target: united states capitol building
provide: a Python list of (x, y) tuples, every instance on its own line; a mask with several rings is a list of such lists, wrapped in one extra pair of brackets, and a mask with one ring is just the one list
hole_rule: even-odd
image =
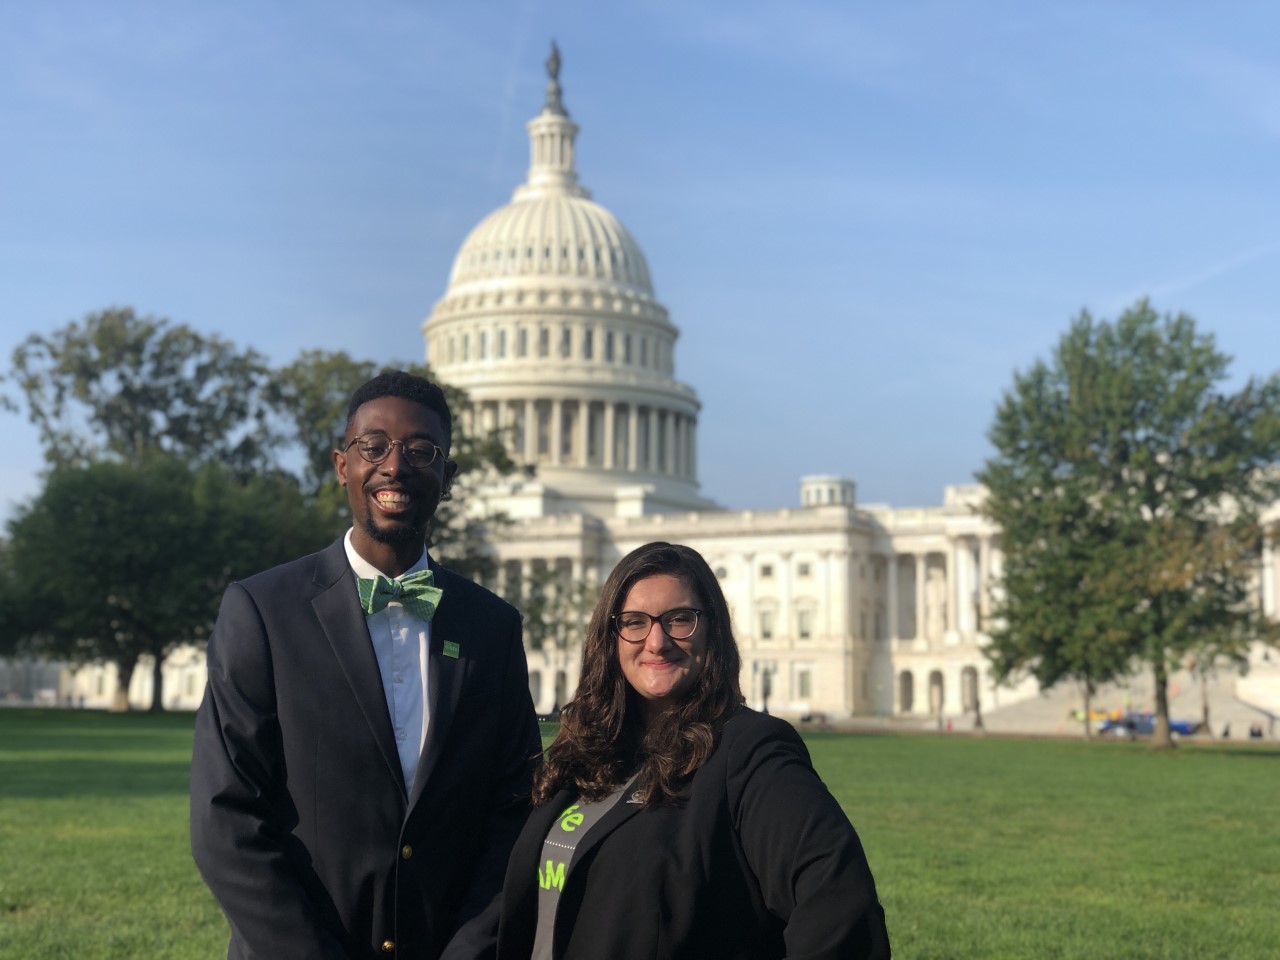
[[(676, 379), (678, 327), (657, 296), (642, 249), (620, 222), (580, 183), (575, 166), (577, 127), (563, 103), (555, 53), (544, 107), (529, 123), (531, 167), (509, 202), (482, 220), (465, 239), (456, 257), (446, 290), (422, 326), (428, 360), (439, 379), (467, 390), (473, 406), (460, 414), (469, 431), (501, 429), (516, 460), (537, 467), (534, 475), (490, 481), (473, 504), (511, 519), (493, 527), (498, 590), (524, 604), (531, 583), (574, 584), (588, 600), (619, 558), (653, 539), (687, 543), (705, 555), (727, 594), (744, 663), (742, 687), (751, 705), (790, 716), (962, 718), (1037, 694), (1034, 683), (997, 687), (983, 652), (993, 584), (1001, 577), (1000, 531), (980, 514), (983, 488), (971, 484), (944, 488), (939, 505), (905, 509), (859, 505), (853, 479), (822, 474), (798, 478), (795, 505), (763, 510), (723, 510), (699, 487), (697, 445), (700, 405), (695, 388)], [(548, 712), (571, 697), (579, 674), (579, 629), (528, 651), (531, 689), (539, 712)], [(167, 669), (166, 706), (195, 707), (204, 689), (202, 652), (175, 653)], [(1275, 549), (1268, 547), (1258, 584), (1258, 602), (1275, 618), (1280, 577)], [(74, 677), (75, 694), (89, 706), (111, 695), (101, 669), (90, 668)], [(130, 700), (150, 703), (150, 671), (138, 668)]]

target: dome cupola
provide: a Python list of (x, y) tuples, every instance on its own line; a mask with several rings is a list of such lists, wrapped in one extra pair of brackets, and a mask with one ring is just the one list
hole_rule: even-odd
[(580, 184), (574, 161), (578, 128), (565, 108), (559, 78), (560, 54), (553, 42), (544, 106), (527, 125), (531, 160), (525, 182), (516, 188), (509, 203), (486, 216), (467, 236), (454, 261), (447, 290), (423, 325), (429, 363), (441, 380), (465, 389), (471, 398), (473, 429), (501, 429), (515, 460), (535, 464), (540, 487), (555, 490), (560, 509), (613, 515), (624, 498), (638, 512), (708, 506), (696, 493), (695, 438), (699, 401), (691, 388), (674, 380), (674, 345), (679, 333), (654, 293), (646, 258), (626, 228)]

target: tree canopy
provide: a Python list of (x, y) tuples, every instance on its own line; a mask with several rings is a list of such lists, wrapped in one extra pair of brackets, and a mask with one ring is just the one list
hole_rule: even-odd
[[(139, 316), (130, 308), (112, 308), (43, 335), (31, 335), (14, 351), (6, 380), (19, 394), (2, 398), (13, 408), (21, 401), (39, 430), (48, 468), (44, 491), (10, 522), (11, 541), (0, 554), (0, 650), (22, 648), (74, 661), (117, 662), (124, 690), (140, 655), (154, 655), (158, 692), (162, 657), (177, 645), (202, 642), (216, 613), (216, 600), (229, 581), (320, 548), (350, 524), (345, 494), (336, 481), (329, 457), (345, 431), (346, 407), (355, 388), (382, 369), (403, 369), (431, 379), (430, 370), (416, 363), (382, 365), (341, 352), (306, 350), (288, 364), (272, 370), (260, 355), (162, 318)], [(490, 579), (494, 567), (488, 536), (506, 518), (479, 509), (465, 497), (480, 480), (516, 470), (497, 432), (473, 434), (466, 429), (466, 394), (444, 385), (454, 417), (452, 457), (460, 464), (455, 487), (462, 503), (442, 502), (430, 530), (434, 554), (476, 579)], [(65, 576), (66, 565), (85, 563), (92, 569), (71, 588)]]
[(1081, 682), (1088, 695), (1098, 684), (1127, 672), (1136, 661), (1151, 667), (1156, 684), (1156, 745), (1169, 745), (1167, 678), (1192, 653), (1243, 659), (1251, 641), (1275, 636), (1250, 594), (1261, 542), (1259, 511), (1280, 493), (1280, 377), (1248, 380), (1235, 391), (1225, 389), (1230, 359), (1184, 314), (1160, 317), (1144, 299), (1110, 323), (1081, 313), (1058, 343), (1050, 363), (1041, 361), (1019, 374), (999, 405), (989, 436), (996, 451), (977, 476), (989, 491), (984, 511), (1001, 526), (1005, 562), (988, 652), (999, 677), (1027, 670), (1046, 688), (1068, 678)]
[(162, 452), (147, 456), (140, 464), (108, 461), (54, 467), (41, 494), (11, 519), (3, 575), (0, 621), (12, 626), (7, 641), (23, 650), (74, 662), (115, 662), (119, 671), (118, 704), (127, 704), (127, 689), (140, 656), (150, 655), (154, 669), (153, 710), (163, 707), (162, 663), (175, 646), (203, 642), (211, 628), (220, 597), (228, 582), (321, 547), (329, 535), (319, 533), (314, 510), (298, 496), (293, 480), (275, 473), (243, 478), (216, 464), (193, 466)]
[(151, 452), (166, 451), (189, 463), (218, 462), (244, 472), (271, 464), (273, 444), (264, 394), (270, 372), (261, 355), (161, 318), (139, 317), (131, 308), (115, 308), (88, 315), (82, 323), (74, 321), (46, 336), (33, 334), (14, 350), (8, 378), (22, 393), (30, 419), (37, 426), (49, 464), (82, 464), (107, 456), (138, 464)]

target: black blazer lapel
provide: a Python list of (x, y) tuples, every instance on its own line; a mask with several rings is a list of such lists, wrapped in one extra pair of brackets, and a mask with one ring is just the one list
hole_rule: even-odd
[[(462, 639), (465, 629), (461, 608), (457, 603), (450, 605), (447, 590), (442, 596), (432, 620), (429, 653), (428, 690), (430, 718), (425, 741), (415, 775), (413, 792), (409, 799), (409, 809), (413, 808), (421, 795), (444, 746), (461, 692), (468, 659), (468, 646)], [(435, 573), (437, 586), (444, 578), (440, 567), (432, 562), (431, 567)], [(450, 650), (446, 654), (446, 642)]]
[(318, 555), (315, 581), (321, 592), (311, 601), (318, 620), (344, 672), (366, 721), (403, 796), (405, 786), (380, 673), (364, 613), (360, 606), (351, 568), (346, 556), (343, 540), (339, 540)]
[[(628, 800), (635, 788), (633, 784), (624, 793), (588, 832), (576, 846), (566, 874), (566, 888), (571, 881), (576, 866), (586, 861), (591, 851), (620, 826), (643, 809), (644, 805), (640, 803), (629, 803)], [(563, 805), (556, 810), (563, 811)], [(545, 839), (545, 831), (540, 839)]]

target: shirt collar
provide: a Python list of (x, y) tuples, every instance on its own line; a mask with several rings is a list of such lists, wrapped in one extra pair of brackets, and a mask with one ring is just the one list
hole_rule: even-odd
[[(390, 579), (399, 579), (399, 577), (391, 577), (378, 569), (358, 554), (352, 543), (352, 530), (349, 528), (344, 537), (344, 547), (349, 564), (357, 577), (363, 579), (371, 579), (379, 575), (386, 576)], [(423, 570), (429, 569), (429, 556), (424, 546), (422, 554), (417, 562), (400, 576), (402, 577)]]

